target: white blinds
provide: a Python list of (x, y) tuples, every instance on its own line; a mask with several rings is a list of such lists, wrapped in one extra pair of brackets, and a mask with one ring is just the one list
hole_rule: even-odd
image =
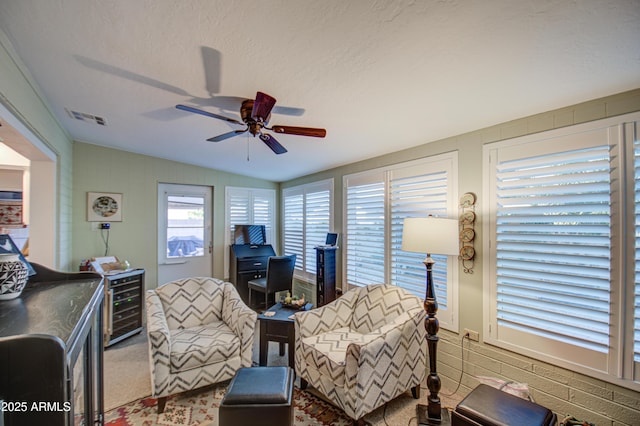
[[(345, 261), (344, 276), (349, 285), (366, 285), (378, 283), (389, 283), (400, 286), (423, 298), (426, 290), (426, 271), (423, 263), (426, 253), (409, 253), (401, 250), (403, 221), (408, 217), (425, 217), (430, 214), (440, 217), (457, 217), (457, 183), (457, 153), (450, 153), (347, 176), (344, 177), (345, 205)], [(434, 279), (441, 323), (452, 329), (456, 326), (454, 310), (452, 305), (454, 290), (453, 267), (446, 256), (432, 255), (435, 260)]]
[(234, 225), (239, 224), (248, 224), (265, 225), (267, 242), (271, 244), (275, 243), (274, 239), (275, 219), (275, 191), (266, 189), (240, 188), (228, 187), (226, 191), (226, 218), (228, 238), (227, 243), (231, 244), (233, 240)]
[(634, 199), (635, 203), (635, 257), (635, 293), (634, 316), (634, 361), (640, 364), (640, 139), (634, 140), (634, 167), (635, 195)]
[[(426, 281), (426, 269), (422, 262), (427, 253), (413, 253), (401, 251), (403, 223), (404, 219), (410, 217), (423, 217), (430, 215), (437, 217), (448, 217), (447, 208), (450, 200), (449, 195), (449, 181), (448, 170), (438, 170), (427, 174), (423, 168), (422, 173), (418, 174), (418, 170), (414, 170), (409, 173), (393, 173), (390, 182), (391, 261), (391, 280), (393, 284), (404, 288), (421, 297), (425, 297)], [(433, 277), (439, 309), (446, 309), (448, 301), (447, 294), (447, 256), (435, 255), (431, 256), (436, 262), (433, 268)]]
[(284, 196), (284, 207), (283, 211), (284, 219), (284, 253), (288, 255), (297, 254), (296, 265), (296, 269), (303, 269), (303, 263), (304, 259), (302, 255), (304, 251), (304, 195), (301, 193), (291, 193)]
[[(225, 247), (227, 247), (234, 242), (234, 229), (236, 224), (252, 224), (265, 225), (267, 243), (272, 244), (276, 244), (275, 237), (275, 216), (276, 194), (275, 190), (269, 189), (234, 187), (227, 187), (225, 191)], [(229, 272), (229, 250), (225, 249), (224, 254), (224, 270)]]
[(332, 229), (332, 213), (333, 179), (322, 181), (290, 188), (283, 190), (283, 213), (284, 255), (297, 254), (296, 271), (298, 275), (311, 280), (316, 275), (316, 256), (314, 247), (325, 243), (327, 234)]
[(346, 190), (346, 275), (348, 283), (360, 286), (385, 282), (384, 254), (385, 216), (384, 208), (385, 204), (385, 185), (380, 175), (378, 181), (349, 185)]
[(611, 245), (610, 170), (609, 146), (605, 145), (589, 148), (500, 161), (496, 165), (496, 251), (497, 325), (507, 327), (601, 352), (607, 352), (609, 343), (609, 321)]
[(274, 241), (268, 238), (272, 233), (272, 228), (275, 215), (275, 194), (270, 194), (267, 196), (261, 193), (255, 193), (253, 200), (253, 221), (251, 223), (258, 225), (265, 225), (267, 237), (267, 243), (274, 243)]
[(309, 192), (305, 194), (305, 270), (311, 273), (315, 274), (316, 270), (316, 252), (314, 248), (325, 243), (327, 234), (330, 230), (330, 217), (331, 195), (329, 189), (323, 189), (315, 192)]

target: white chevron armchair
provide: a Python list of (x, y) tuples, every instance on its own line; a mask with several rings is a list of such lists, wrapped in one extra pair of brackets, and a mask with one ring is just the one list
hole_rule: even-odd
[(245, 305), (232, 284), (215, 278), (199, 278), (189, 278), (173, 281), (146, 292), (147, 327), (150, 355), (151, 376), (153, 397), (158, 398), (158, 412), (163, 413), (167, 396), (230, 379), (239, 368), (252, 366), (252, 350), (257, 314)]
[(302, 388), (307, 381), (355, 421), (411, 388), (415, 398), (419, 398), (420, 385), (426, 373), (426, 352), (424, 320), (426, 315), (421, 299), (396, 286), (379, 284), (353, 289), (331, 303), (314, 310), (297, 313), (295, 317), (295, 370), (302, 380)]

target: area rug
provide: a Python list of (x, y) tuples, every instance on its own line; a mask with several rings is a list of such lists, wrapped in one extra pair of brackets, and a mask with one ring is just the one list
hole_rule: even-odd
[[(151, 397), (143, 398), (114, 409), (105, 413), (105, 426), (218, 426), (218, 408), (227, 388), (227, 382), (194, 391), (185, 393), (168, 398), (164, 413), (157, 415), (157, 400)], [(353, 422), (340, 410), (309, 392), (294, 388), (294, 425), (298, 426), (349, 425)]]

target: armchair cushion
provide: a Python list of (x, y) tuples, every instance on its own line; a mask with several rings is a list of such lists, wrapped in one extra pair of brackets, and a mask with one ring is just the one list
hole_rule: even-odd
[(201, 367), (212, 363), (223, 362), (226, 360), (240, 355), (240, 340), (224, 322), (220, 321), (216, 321), (210, 324), (174, 331), (172, 338), (172, 344), (170, 357), (171, 365), (171, 372), (175, 373), (188, 370), (197, 367)]

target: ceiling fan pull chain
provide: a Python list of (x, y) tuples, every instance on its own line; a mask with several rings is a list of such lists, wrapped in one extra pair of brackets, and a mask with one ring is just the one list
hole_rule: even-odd
[(247, 144), (247, 162), (250, 162), (250, 141), (248, 137), (246, 138)]

